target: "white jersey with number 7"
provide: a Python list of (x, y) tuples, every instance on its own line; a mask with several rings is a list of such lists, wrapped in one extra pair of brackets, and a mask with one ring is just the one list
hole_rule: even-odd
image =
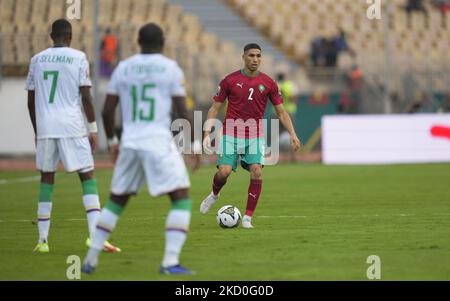
[(82, 114), (81, 103), (80, 87), (87, 86), (92, 86), (89, 75), (89, 64), (84, 53), (69, 47), (53, 47), (45, 50), (34, 56), (31, 60), (26, 86), (26, 90), (35, 91), (35, 107), (36, 113), (37, 135), (37, 139), (50, 138), (73, 138), (86, 136), (87, 132)]

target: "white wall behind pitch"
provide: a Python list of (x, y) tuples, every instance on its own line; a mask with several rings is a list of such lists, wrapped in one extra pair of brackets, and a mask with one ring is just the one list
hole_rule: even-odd
[(27, 92), (25, 89), (25, 78), (3, 78), (0, 90), (0, 154), (13, 154), (18, 155), (35, 153), (34, 139), (34, 135), (31, 122), (29, 116), (27, 105)]
[[(28, 111), (27, 102), (27, 92), (25, 89), (26, 78), (3, 78), (0, 88), (0, 155), (35, 155), (34, 134)], [(99, 138), (100, 150), (106, 150), (106, 139), (100, 114), (103, 104), (107, 81), (102, 81), (99, 86), (100, 96), (98, 99), (94, 99), (94, 104), (99, 132)]]

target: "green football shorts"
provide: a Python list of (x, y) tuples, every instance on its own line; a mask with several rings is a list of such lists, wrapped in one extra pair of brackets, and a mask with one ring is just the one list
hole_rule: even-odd
[(239, 138), (228, 135), (224, 135), (221, 139), (218, 154), (217, 166), (224, 165), (232, 166), (232, 170), (236, 172), (238, 161), (240, 158), (241, 166), (248, 171), (251, 164), (259, 164), (264, 166), (265, 143), (265, 139), (261, 137), (255, 138)]

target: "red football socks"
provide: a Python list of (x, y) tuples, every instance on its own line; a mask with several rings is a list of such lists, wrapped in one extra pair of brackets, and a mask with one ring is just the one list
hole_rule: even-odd
[(225, 179), (221, 179), (218, 175), (217, 173), (214, 177), (213, 182), (212, 188), (214, 195), (216, 195), (217, 196), (224, 185), (225, 185), (227, 181), (226, 177)]
[(250, 218), (253, 214), (255, 210), (261, 193), (262, 187), (262, 180), (254, 180), (252, 179), (250, 183), (248, 191), (248, 195), (247, 206), (245, 215), (250, 216)]

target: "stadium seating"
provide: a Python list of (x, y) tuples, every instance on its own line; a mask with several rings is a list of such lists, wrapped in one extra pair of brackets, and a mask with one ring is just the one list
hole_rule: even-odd
[[(443, 27), (442, 17), (439, 11), (426, 2), (429, 17), (427, 22), (422, 14), (414, 13), (411, 17), (411, 27), (408, 27), (407, 16), (403, 7), (405, 0), (392, 0), (394, 6), (387, 29), (390, 33), (390, 41), (385, 40), (383, 22), (366, 18), (367, 3), (363, 0), (283, 0), (223, 0), (235, 9), (250, 23), (264, 33), (292, 58), (304, 66), (308, 66), (311, 40), (318, 36), (332, 37), (340, 27), (347, 32), (348, 43), (358, 56), (353, 57), (345, 53), (338, 58), (338, 67), (346, 71), (356, 62), (366, 74), (381, 73), (385, 62), (384, 43), (389, 42), (391, 57), (397, 72), (416, 71), (439, 71), (450, 67), (450, 14), (446, 15), (448, 27)], [(136, 37), (139, 26), (150, 21), (161, 24), (167, 35), (165, 54), (177, 60), (185, 72), (188, 90), (198, 103), (207, 104), (217, 88), (217, 83), (223, 75), (241, 66), (240, 52), (232, 44), (224, 43), (217, 37), (205, 31), (196, 16), (184, 12), (180, 6), (170, 4), (165, 0), (100, 0), (99, 21), (101, 30), (108, 28), (119, 38), (120, 55), (122, 59), (137, 52)], [(48, 35), (51, 21), (66, 16), (67, 3), (60, 0), (0, 0), (0, 22), (2, 65), (4, 71), (11, 67), (12, 75), (25, 75), (30, 56), (52, 44)], [(94, 11), (90, 1), (82, 1), (82, 20), (72, 20), (74, 27), (73, 47), (83, 50), (92, 62), (94, 45), (93, 22)], [(264, 56), (263, 69), (271, 75), (281, 71), (289, 73), (303, 92), (313, 84), (301, 69), (292, 71), (289, 66), (275, 62), (271, 56)], [(444, 77), (433, 77), (430, 86), (447, 88)], [(382, 13), (387, 14), (386, 2), (382, 1)]]
[[(99, 14), (98, 18), (101, 30), (108, 28), (119, 38), (121, 58), (125, 58), (137, 52), (138, 48), (136, 41), (138, 28), (146, 22), (154, 22), (160, 24), (165, 31), (167, 40), (165, 50), (165, 54), (177, 60), (186, 73), (187, 87), (197, 102), (206, 104), (210, 102), (211, 96), (215, 94), (220, 77), (237, 68), (241, 65), (240, 54), (232, 44), (221, 43), (217, 37), (205, 31), (196, 17), (183, 12), (182, 7), (168, 4), (166, 0), (100, 0)], [(55, 0), (0, 0), (0, 23), (2, 63), (4, 70), (14, 66), (12, 75), (25, 75), (29, 61), (32, 55), (50, 46), (51, 41), (48, 35), (52, 21), (66, 16), (67, 1)], [(87, 53), (89, 60), (93, 60), (93, 21), (94, 11), (90, 1), (82, 1), (82, 7), (81, 20), (71, 20), (74, 26), (73, 47), (81, 50)]]
[[(273, 0), (227, 0), (249, 22), (260, 29), (294, 59), (303, 64), (308, 63), (311, 39), (318, 36), (329, 37), (337, 34), (337, 29), (342, 28), (347, 32), (349, 44), (357, 53), (356, 63), (369, 72), (376, 71), (380, 68), (380, 56), (374, 57), (374, 53), (384, 54), (384, 32), (383, 23), (376, 20), (369, 20), (366, 16), (368, 5), (366, 1), (358, 0), (324, 0), (320, 1), (312, 0), (287, 0), (283, 1)], [(442, 27), (441, 16), (438, 10), (429, 3), (424, 0), (429, 16), (429, 25), (426, 24), (424, 14), (414, 12), (411, 16), (411, 28), (407, 24), (407, 17), (404, 7), (406, 0), (392, 0), (393, 6), (388, 29), (393, 39), (394, 46), (391, 52), (395, 58), (401, 59), (406, 56), (416, 66), (420, 68), (427, 68), (428, 64), (426, 59), (431, 53), (432, 59), (440, 58), (441, 63), (450, 64), (449, 47), (450, 38), (449, 29)], [(387, 14), (386, 1), (382, 1), (382, 13)], [(348, 64), (348, 60), (343, 59), (340, 63)], [(431, 45), (428, 49), (425, 45)], [(449, 18), (449, 13), (445, 18)]]
[[(408, 90), (411, 85), (419, 92), (426, 92), (431, 99), (434, 92), (448, 93), (448, 73), (450, 69), (450, 12), (443, 16), (436, 7), (432, 6), (431, 1), (424, 1), (428, 16), (428, 21), (422, 12), (413, 12), (409, 21), (405, 8), (406, 0), (397, 0), (381, 1), (382, 20), (370, 20), (367, 16), (368, 3), (364, 0), (283, 0), (224, 0), (250, 24), (257, 28), (282, 49), (291, 58), (306, 68), (308, 76), (298, 72), (290, 77), (296, 81), (300, 91), (307, 93), (317, 91), (321, 84), (325, 84), (328, 91), (347, 89), (347, 82), (338, 78), (345, 78), (352, 66), (357, 65), (362, 70), (365, 80), (374, 92), (375, 98), (364, 98), (365, 103), (370, 104), (377, 101), (384, 91), (380, 81), (386, 74), (385, 66), (389, 66), (389, 89), (403, 100), (395, 104), (394, 111), (403, 112), (406, 104), (411, 101), (407, 95), (412, 94)], [(340, 29), (345, 30), (348, 44), (356, 55), (353, 56), (346, 52), (339, 54), (337, 61), (337, 69), (313, 68), (310, 57), (311, 41), (319, 36), (329, 38), (337, 35)], [(405, 84), (405, 80), (410, 81), (409, 86)], [(379, 108), (375, 112), (382, 112)], [(384, 34), (388, 31), (389, 35)]]

